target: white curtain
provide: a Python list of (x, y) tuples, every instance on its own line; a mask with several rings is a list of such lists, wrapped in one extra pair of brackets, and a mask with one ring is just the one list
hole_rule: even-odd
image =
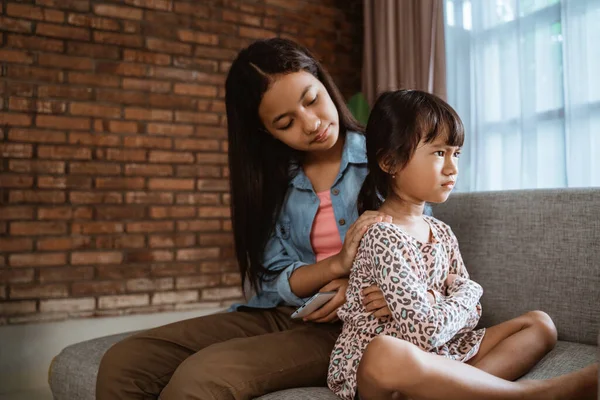
[(465, 124), (467, 135), (460, 162), (460, 172), (457, 190), (464, 191), (502, 190), (514, 189), (600, 186), (600, 0), (446, 0), (445, 7), (448, 101), (457, 111)]

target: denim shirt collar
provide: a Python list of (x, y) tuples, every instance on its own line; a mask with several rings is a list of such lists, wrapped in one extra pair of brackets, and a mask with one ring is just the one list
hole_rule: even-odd
[[(346, 135), (339, 172), (334, 183), (334, 186), (345, 171), (349, 164), (367, 164), (366, 147), (366, 140), (364, 135), (360, 133), (352, 131), (348, 131)], [(312, 192), (313, 188), (312, 184), (301, 168), (299, 168), (297, 174), (290, 182), (292, 186), (298, 189), (309, 190)]]

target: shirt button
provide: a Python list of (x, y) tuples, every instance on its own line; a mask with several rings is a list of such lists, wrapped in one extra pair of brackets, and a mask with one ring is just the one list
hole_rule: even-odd
[(332, 194), (337, 196), (339, 194), (339, 190), (337, 188), (332, 190)]
[(345, 219), (344, 220), (343, 218), (339, 220), (339, 224), (342, 226), (345, 225), (346, 222)]

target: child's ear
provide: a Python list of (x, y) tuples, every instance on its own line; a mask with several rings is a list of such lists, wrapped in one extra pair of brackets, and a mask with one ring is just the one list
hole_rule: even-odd
[(378, 162), (380, 169), (386, 173), (391, 175), (395, 174), (395, 166), (392, 157), (388, 155), (381, 157), (379, 161)]

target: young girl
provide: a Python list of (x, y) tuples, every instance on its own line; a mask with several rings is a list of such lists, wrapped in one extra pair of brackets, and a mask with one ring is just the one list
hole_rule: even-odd
[[(426, 399), (595, 399), (597, 364), (577, 372), (547, 381), (509, 382), (527, 373), (554, 345), (557, 333), (547, 314), (537, 311), (487, 329), (475, 329), (481, 314), (482, 287), (470, 279), (461, 257), (456, 238), (448, 226), (435, 218), (423, 215), (424, 202), (441, 203), (448, 198), (458, 175), (457, 160), (464, 137), (463, 125), (454, 110), (439, 98), (425, 92), (403, 90), (384, 94), (378, 99), (369, 119), (366, 136), (369, 172), (359, 196), (359, 210), (377, 210), (392, 216), (393, 220), (372, 225), (363, 238), (353, 265), (345, 304), (337, 314), (345, 325), (331, 355), (328, 379), (329, 386), (340, 398), (352, 400), (360, 392), (360, 399), (390, 399), (395, 392), (397, 398)], [(363, 288), (375, 284), (379, 286), (392, 313), (391, 318), (375, 319), (363, 304)]]
[[(243, 280), (249, 282), (256, 293), (245, 306), (232, 307), (238, 311), (190, 319), (136, 334), (115, 345), (102, 359), (97, 381), (97, 399), (104, 400), (143, 398), (180, 399), (251, 399), (267, 393), (288, 388), (325, 385), (329, 355), (342, 326), (337, 321), (337, 309), (344, 303), (349, 270), (360, 240), (369, 225), (385, 218), (378, 212), (366, 212), (357, 220), (357, 195), (367, 173), (364, 136), (361, 128), (352, 117), (333, 81), (317, 60), (305, 49), (289, 40), (271, 39), (256, 42), (240, 52), (230, 69), (226, 83), (226, 105), (228, 122), (232, 220), (237, 258)], [(319, 291), (338, 291), (334, 298), (304, 321), (291, 320), (290, 315), (303, 300)], [(373, 286), (367, 290), (372, 299), (382, 298), (381, 291)], [(378, 316), (389, 315), (388, 306), (376, 307)]]

